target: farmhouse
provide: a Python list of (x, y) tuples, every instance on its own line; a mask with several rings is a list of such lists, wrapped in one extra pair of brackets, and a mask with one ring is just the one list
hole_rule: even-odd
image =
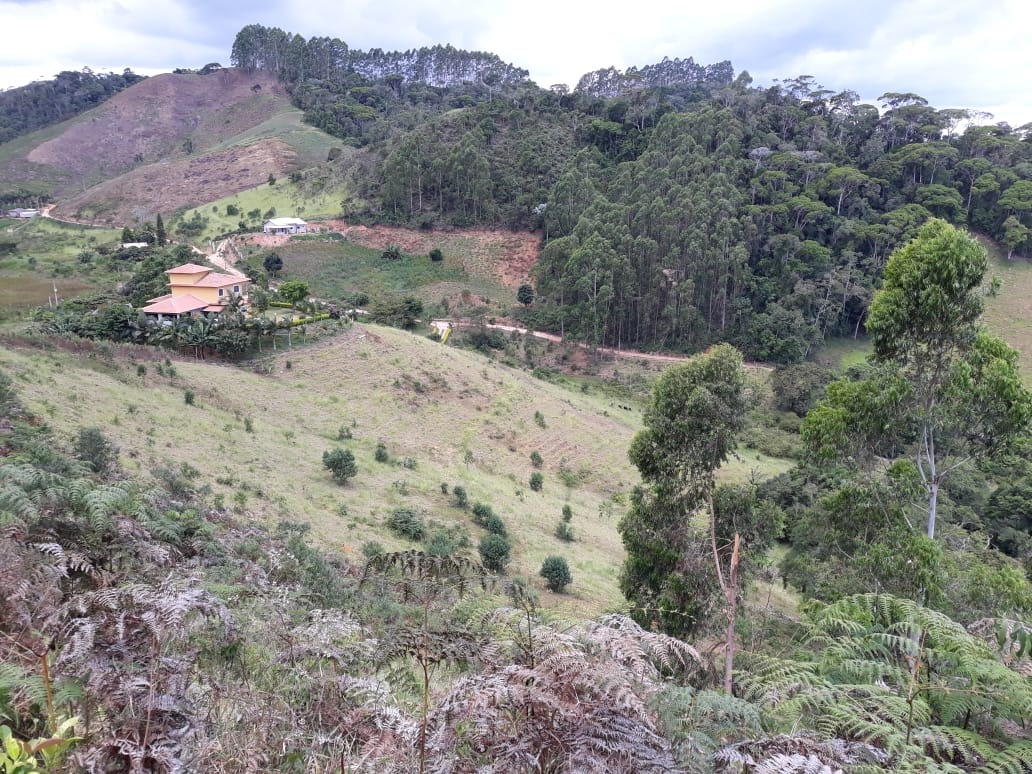
[(150, 300), (142, 310), (146, 314), (155, 318), (160, 322), (170, 321), (184, 317), (220, 314), (235, 297), (246, 303), (250, 280), (243, 276), (225, 274), (196, 264), (188, 263), (166, 271), (171, 293)]
[(279, 217), (270, 219), (264, 223), (263, 232), (270, 234), (300, 234), (307, 233), (307, 224), (304, 220), (294, 217)]
[(18, 218), (25, 219), (34, 218), (39, 215), (39, 211), (36, 209), (27, 209), (18, 208), (7, 211), (7, 216), (11, 218)]

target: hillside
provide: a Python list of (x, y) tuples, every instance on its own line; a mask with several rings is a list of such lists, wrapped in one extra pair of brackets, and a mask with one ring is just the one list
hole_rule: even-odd
[[(201, 472), (195, 484), (208, 484), (226, 504), (272, 526), (280, 520), (310, 522), (320, 544), (343, 549), (357, 562), (362, 544), (373, 539), (393, 550), (412, 546), (386, 532), (382, 520), (395, 508), (408, 507), (444, 524), (462, 524), (477, 541), (480, 531), (440, 488), (442, 483), (465, 486), (471, 502), (487, 502), (506, 522), (513, 540), (513, 573), (533, 575), (547, 554), (568, 555), (575, 581), (569, 600), (587, 613), (621, 603), (615, 580), (624, 553), (615, 527), (638, 475), (627, 459), (627, 448), (640, 423), (639, 412), (621, 410), (612, 399), (596, 392), (571, 391), (470, 352), (448, 347), (387, 327), (353, 325), (337, 337), (275, 356), (263, 365), (270, 373), (256, 373), (225, 365), (176, 360), (174, 379), (158, 375), (160, 351), (138, 347), (134, 355), (147, 371), (142, 378), (130, 357), (82, 356), (5, 346), (0, 353), (0, 368), (21, 385), (25, 402), (61, 434), (70, 437), (81, 427), (98, 426), (121, 448), (120, 461), (130, 475), (191, 466)], [(350, 448), (356, 456), (360, 473), (344, 487), (335, 485), (320, 461), (323, 451), (337, 446)], [(564, 504), (572, 505), (575, 543), (563, 543), (552, 536)], [(543, 456), (544, 489), (534, 493), (528, 486), (532, 450)], [(758, 464), (756, 454), (746, 451), (728, 475), (745, 477)], [(374, 462), (375, 446), (384, 442), (394, 463)], [(341, 427), (351, 430), (353, 440), (337, 440)], [(195, 393), (195, 406), (183, 403), (186, 389)], [(245, 432), (244, 418), (251, 420), (254, 432)], [(399, 463), (414, 459), (413, 469)]]
[(0, 175), (10, 187), (51, 186), (58, 203), (53, 215), (121, 225), (216, 199), (254, 187), (274, 175), (322, 161), (335, 141), (320, 131), (302, 124), (300, 111), (292, 107), (285, 90), (274, 76), (226, 70), (208, 74), (164, 74), (141, 81), (74, 119), (0, 146)]

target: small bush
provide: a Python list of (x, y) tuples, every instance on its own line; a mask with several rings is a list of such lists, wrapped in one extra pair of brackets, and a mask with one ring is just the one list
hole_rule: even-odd
[(534, 420), (537, 425), (541, 428), (546, 428), (545, 420), (543, 414), (539, 411), (535, 411), (534, 416)]
[(375, 461), (382, 463), (387, 463), (389, 460), (389, 454), (385, 445), (382, 442), (377, 444), (374, 455)]
[(425, 543), (425, 552), (432, 556), (451, 556), (470, 545), (469, 535), (460, 525), (449, 527), (434, 526)]
[(188, 389), (184, 391), (184, 400), (185, 404), (191, 406), (195, 405), (195, 396), (193, 391)]
[(385, 553), (385, 549), (382, 544), (376, 541), (368, 541), (362, 544), (361, 549), (362, 554), (369, 560), (370, 560)]
[(572, 528), (569, 523), (562, 521), (558, 523), (555, 532), (555, 537), (565, 542), (572, 542), (574, 539), (574, 533)]
[(81, 428), (73, 448), (77, 457), (88, 465), (93, 472), (100, 474), (106, 474), (117, 461), (118, 448), (107, 439), (99, 428)]
[(337, 440), (349, 440), (353, 438), (352, 430), (344, 425), (341, 425), (338, 431), (337, 436)]
[(462, 485), (455, 485), (452, 490), (452, 492), (455, 498), (455, 503), (457, 507), (464, 510), (468, 508), (469, 504), (468, 494)]
[(147, 367), (143, 364), (138, 364), (136, 370), (137, 375), (141, 377), (145, 376), (147, 372)]
[(568, 524), (572, 519), (573, 514), (571, 506), (569, 504), (565, 504), (562, 509), (562, 520)]
[(566, 586), (572, 583), (572, 579), (567, 562), (563, 557), (557, 556), (548, 556), (543, 563), (539, 575), (545, 578), (546, 586), (552, 591), (558, 593), (562, 593)]
[(473, 505), (473, 521), (479, 526), (486, 526), (488, 520), (495, 515), (491, 506), (483, 503), (478, 502)]
[(541, 468), (543, 464), (543, 459), (540, 453), (535, 450), (530, 455), (530, 460), (532, 464), (535, 468)]
[(492, 513), (485, 521), (483, 527), (490, 533), (507, 537), (507, 530), (503, 520), (497, 515)]
[(337, 448), (331, 451), (325, 451), (322, 458), (324, 466), (332, 473), (334, 479), (341, 484), (345, 484), (349, 478), (354, 477), (357, 473), (357, 465), (353, 453), (349, 450)]
[(441, 482), (440, 487), (441, 493), (445, 495), (449, 494), (449, 485), (445, 482)]
[(493, 572), (502, 572), (510, 559), (511, 546), (505, 537), (493, 533), (484, 536), (480, 541), (478, 549), (484, 567)]
[(245, 432), (250, 433), (254, 432), (253, 420), (249, 417), (244, 417), (244, 426)]
[(416, 514), (414, 510), (407, 508), (400, 508), (394, 510), (387, 519), (386, 524), (387, 528), (398, 535), (416, 541), (422, 541), (426, 536), (426, 526), (424, 520)]
[(530, 475), (529, 484), (530, 487), (533, 491), (538, 492), (542, 490), (544, 478), (542, 473), (535, 471)]
[(432, 248), (429, 253), (429, 259), (433, 262), (439, 262), (443, 261), (444, 257), (443, 252), (438, 248)]
[(402, 256), (400, 246), (391, 244), (382, 252), (381, 257), (386, 260), (395, 261), (400, 260)]

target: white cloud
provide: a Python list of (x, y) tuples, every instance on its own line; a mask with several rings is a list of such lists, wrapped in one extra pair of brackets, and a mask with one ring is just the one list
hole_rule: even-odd
[(997, 118), (1018, 125), (1032, 118), (1032, 94), (1025, 81), (1032, 68), (1032, 47), (1025, 40), (1032, 18), (1032, 4), (1019, 0), (869, 0), (735, 0), (727, 3), (657, 0), (636, 5), (605, 0), (592, 4), (554, 0), (436, 0), (352, 0), (252, 0), (246, 6), (231, 0), (47, 0), (34, 2), (0, 1), (0, 28), (5, 29), (5, 45), (0, 51), (0, 87), (11, 87), (70, 68), (119, 69), (127, 67), (145, 73), (218, 61), (227, 64), (234, 35), (247, 23), (259, 23), (306, 35), (336, 36), (356, 48), (404, 49), (440, 43), (493, 52), (528, 71), (542, 87), (562, 81), (572, 86), (583, 73), (600, 68), (650, 64), (665, 57), (694, 57), (700, 64), (730, 59), (737, 70), (748, 69), (759, 84), (807, 73), (829, 89), (852, 89), (870, 101), (885, 91), (914, 91), (937, 107), (995, 108)]

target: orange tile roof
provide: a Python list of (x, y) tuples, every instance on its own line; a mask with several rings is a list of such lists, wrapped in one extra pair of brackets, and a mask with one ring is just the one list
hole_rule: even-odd
[(182, 314), (205, 309), (209, 304), (190, 294), (175, 295), (168, 295), (153, 299), (152, 303), (142, 309), (143, 313), (154, 314)]
[(165, 271), (166, 274), (191, 274), (214, 271), (212, 269), (192, 263), (188, 263), (183, 265), (175, 267)]
[(242, 285), (249, 282), (249, 278), (220, 273), (213, 272), (203, 277), (192, 285), (199, 287), (222, 287), (237, 284)]

